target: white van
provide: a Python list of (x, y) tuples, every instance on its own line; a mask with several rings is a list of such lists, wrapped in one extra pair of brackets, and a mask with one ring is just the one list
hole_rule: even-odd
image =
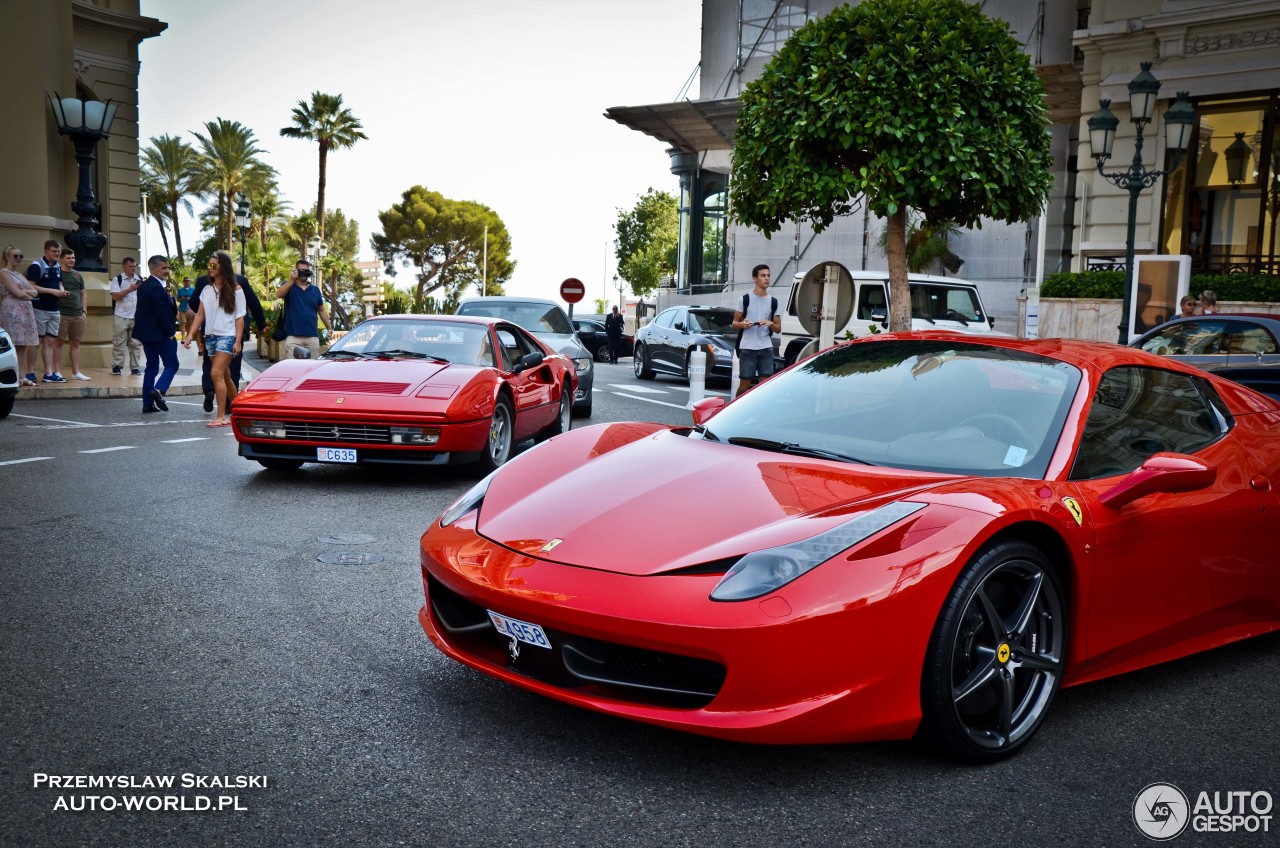
[[(912, 305), (912, 330), (943, 330), (978, 335), (1006, 335), (993, 332), (994, 319), (987, 312), (975, 284), (958, 278), (916, 274), (908, 274)], [(888, 325), (889, 285), (888, 271), (849, 271), (854, 286), (851, 317), (846, 325), (836, 330), (837, 341), (844, 340), (847, 336), (858, 337), (885, 331)], [(782, 318), (778, 354), (789, 365), (814, 338), (803, 326), (797, 314), (797, 293), (805, 275), (796, 273)]]

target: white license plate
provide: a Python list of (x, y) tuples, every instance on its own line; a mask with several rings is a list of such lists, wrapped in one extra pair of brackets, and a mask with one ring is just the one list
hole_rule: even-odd
[(317, 447), (317, 460), (321, 462), (342, 463), (357, 463), (357, 449), (349, 449)]
[(488, 615), (496, 630), (503, 635), (534, 646), (550, 649), (551, 645), (544, 631), (539, 625), (503, 616), (488, 610)]

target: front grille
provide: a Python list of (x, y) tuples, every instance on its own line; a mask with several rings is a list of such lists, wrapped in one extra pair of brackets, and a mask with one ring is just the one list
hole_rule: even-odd
[(391, 440), (389, 427), (385, 426), (357, 424), (352, 423), (334, 424), (318, 422), (305, 422), (285, 421), (286, 439), (316, 442), (335, 442), (359, 444), (389, 444)]
[(513, 662), (507, 650), (509, 639), (495, 631), (485, 609), (452, 591), (428, 574), (428, 589), (433, 617), (454, 647), (496, 665), (503, 665), (523, 675), (565, 689), (585, 691), (629, 702), (698, 709), (710, 703), (722, 688), (727, 671), (723, 665), (711, 661), (599, 640), (543, 626), (553, 647), (549, 650), (521, 643), (518, 657)]
[(402, 395), (409, 387), (410, 383), (392, 382), (372, 382), (341, 380), (307, 379), (297, 389), (307, 391), (353, 394), (371, 394)]

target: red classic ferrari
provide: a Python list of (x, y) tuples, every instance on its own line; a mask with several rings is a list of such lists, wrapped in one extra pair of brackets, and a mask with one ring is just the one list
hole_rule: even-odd
[(976, 762), (1000, 759), (1024, 747), (1044, 720), (1059, 686), (1088, 682), (1275, 630), (1280, 617), (1280, 405), (1261, 394), (1163, 358), (1112, 345), (1064, 340), (1023, 341), (921, 333), (884, 336), (843, 344), (797, 364), (727, 406), (716, 397), (700, 403), (691, 429), (633, 423), (580, 429), (517, 458), (457, 500), (421, 537), (422, 628), (445, 654), (492, 676), (573, 704), (674, 728), (755, 743), (805, 743), (925, 737), (950, 754)]
[(568, 430), (576, 378), (573, 362), (556, 353), (517, 325), (485, 317), (397, 315), (368, 319), (338, 341), (319, 359), (279, 361), (247, 386), (233, 404), (232, 423), (240, 454), (272, 470), (298, 469), (304, 462), (441, 464), (476, 461), (489, 471), (508, 461), (514, 445), (530, 437), (546, 438)]

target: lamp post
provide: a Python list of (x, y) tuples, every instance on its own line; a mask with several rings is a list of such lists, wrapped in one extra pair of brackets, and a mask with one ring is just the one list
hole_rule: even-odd
[(238, 192), (235, 215), (235, 222), (240, 234), (241, 241), (240, 276), (246, 276), (246, 260), (245, 255), (248, 229), (251, 223), (250, 202), (246, 195)]
[(147, 236), (146, 232), (148, 219), (148, 202), (149, 194), (145, 191), (141, 193), (142, 215), (142, 228), (141, 232), (142, 246), (142, 257), (149, 257), (147, 246)]
[(625, 314), (625, 304), (623, 300), (624, 281), (620, 281), (618, 274), (613, 274), (613, 282), (619, 293), (619, 310)]
[(96, 143), (109, 136), (111, 126), (118, 107), (111, 102), (85, 101), (75, 98), (61, 98), (55, 94), (49, 96), (59, 133), (70, 137), (75, 149), (75, 157), (79, 167), (79, 180), (75, 203), (70, 206), (78, 214), (76, 230), (67, 233), (65, 241), (76, 252), (78, 269), (84, 271), (107, 271), (101, 259), (101, 251), (108, 239), (100, 230), (101, 205), (97, 202), (92, 183), (92, 167), (95, 160)]
[(1125, 286), (1118, 342), (1127, 345), (1131, 316), (1130, 311), (1134, 288), (1134, 249), (1138, 198), (1142, 191), (1176, 168), (1188, 146), (1195, 120), (1195, 111), (1187, 100), (1188, 92), (1180, 91), (1174, 104), (1164, 114), (1166, 141), (1166, 149), (1174, 151), (1169, 168), (1162, 170), (1148, 170), (1143, 167), (1142, 156), (1144, 132), (1153, 115), (1160, 83), (1150, 72), (1151, 62), (1142, 62), (1140, 72), (1128, 85), (1130, 100), (1130, 119), (1136, 127), (1135, 152), (1130, 167), (1117, 173), (1108, 174), (1103, 171), (1104, 162), (1110, 158), (1119, 120), (1109, 109), (1110, 100), (1101, 99), (1099, 111), (1088, 120), (1090, 143), (1099, 173), (1112, 184), (1129, 192), (1129, 199), (1126, 242)]

